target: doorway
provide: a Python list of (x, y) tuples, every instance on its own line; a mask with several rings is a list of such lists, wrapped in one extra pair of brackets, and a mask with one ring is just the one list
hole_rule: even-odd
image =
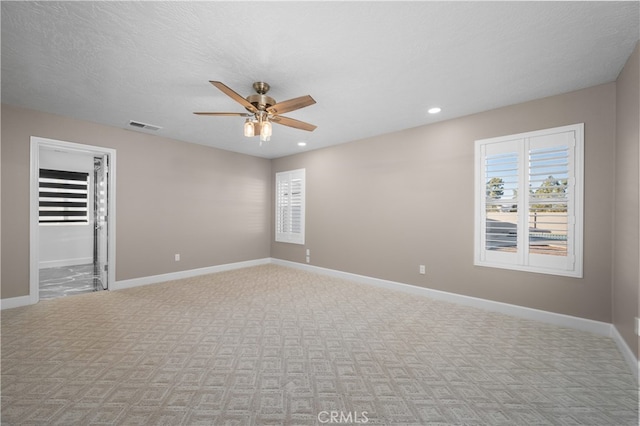
[(104, 290), (111, 288), (115, 278), (115, 150), (111, 149), (36, 137), (32, 137), (31, 141), (30, 276), (30, 303), (36, 303), (40, 300)]

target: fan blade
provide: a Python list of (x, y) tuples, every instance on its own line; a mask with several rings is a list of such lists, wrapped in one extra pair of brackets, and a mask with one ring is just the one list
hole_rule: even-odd
[(291, 118), (280, 116), (275, 116), (269, 119), (272, 122), (286, 126), (308, 131), (314, 131), (317, 127), (317, 126)]
[(257, 112), (257, 108), (240, 95), (227, 86), (221, 82), (217, 81), (210, 81), (210, 83), (237, 102), (239, 103), (247, 109), (252, 112)]
[(195, 112), (193, 113), (197, 115), (214, 116), (237, 116), (248, 117), (252, 116), (252, 114), (246, 113), (224, 112)]
[(292, 111), (311, 105), (315, 104), (317, 102), (309, 95), (308, 95), (280, 102), (268, 108), (267, 107), (267, 112), (273, 115), (286, 113)]

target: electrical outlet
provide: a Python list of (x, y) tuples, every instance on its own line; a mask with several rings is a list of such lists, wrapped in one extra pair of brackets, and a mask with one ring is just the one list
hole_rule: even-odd
[(179, 261), (180, 261), (180, 254), (175, 254), (174, 258), (176, 262)]
[(640, 318), (636, 317), (635, 320), (635, 329), (636, 335), (640, 336)]
[(307, 248), (306, 251), (306, 256), (310, 256), (310, 249)]
[(426, 266), (424, 265), (420, 265), (419, 268), (419, 273), (423, 275), (426, 274)]

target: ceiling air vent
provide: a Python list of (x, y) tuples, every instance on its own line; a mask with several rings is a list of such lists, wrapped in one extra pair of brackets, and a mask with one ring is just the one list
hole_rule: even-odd
[(162, 127), (136, 121), (130, 120), (129, 123), (130, 126), (143, 129), (149, 130), (156, 131), (162, 128)]

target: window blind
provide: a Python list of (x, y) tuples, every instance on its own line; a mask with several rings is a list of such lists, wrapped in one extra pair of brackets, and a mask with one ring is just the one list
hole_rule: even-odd
[(46, 169), (39, 169), (39, 224), (46, 224), (77, 223), (85, 224), (89, 223), (88, 211), (89, 173)]
[(305, 184), (305, 169), (293, 170), (295, 171), (281, 172), (276, 174), (276, 209), (275, 213), (276, 221), (276, 241), (293, 243), (304, 244)]

